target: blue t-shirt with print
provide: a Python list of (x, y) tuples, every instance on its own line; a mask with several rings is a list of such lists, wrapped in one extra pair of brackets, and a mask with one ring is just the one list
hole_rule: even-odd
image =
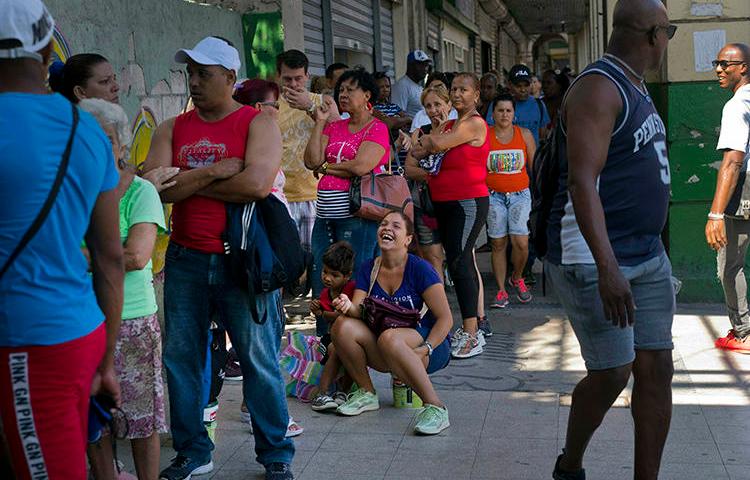
[[(431, 265), (422, 258), (409, 254), (402, 282), (395, 294), (390, 295), (382, 289), (377, 280), (372, 288), (371, 295), (377, 298), (405, 308), (421, 311), (424, 303), (422, 296), (425, 290), (433, 285), (442, 283), (439, 276)], [(370, 284), (370, 277), (375, 260), (371, 259), (361, 264), (356, 281), (356, 289), (368, 291)], [(436, 322), (434, 316), (428, 311), (421, 321), (421, 326), (430, 330)]]
[(539, 128), (545, 128), (551, 121), (548, 112), (544, 103), (541, 99), (537, 99), (534, 97), (530, 96), (527, 100), (515, 103), (515, 111), (514, 124), (527, 129), (531, 131), (537, 146), (539, 145)]
[[(115, 166), (110, 142), (94, 118), (89, 114), (79, 110), (80, 119), (73, 142), (68, 168), (56, 200), (44, 224), (0, 280), (0, 346), (55, 345), (83, 337), (101, 325), (104, 317), (97, 303), (87, 263), (80, 248), (89, 224), (90, 215), (99, 194), (117, 186), (119, 176)], [(4, 93), (0, 95), (0, 132), (0, 156), (4, 172), (0, 179), (0, 264), (4, 264), (41, 209), (53, 184), (71, 130), (72, 114), (70, 103), (59, 94), (51, 95)]]

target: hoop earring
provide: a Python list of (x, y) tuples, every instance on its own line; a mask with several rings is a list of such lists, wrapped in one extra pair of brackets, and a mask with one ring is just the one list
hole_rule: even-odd
[(366, 105), (366, 109), (371, 111), (373, 108), (373, 107), (372, 103), (368, 101)]

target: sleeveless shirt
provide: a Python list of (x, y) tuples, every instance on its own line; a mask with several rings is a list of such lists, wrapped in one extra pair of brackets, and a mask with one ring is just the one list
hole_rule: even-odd
[(487, 161), (487, 184), (490, 189), (496, 192), (503, 193), (519, 192), (529, 187), (529, 178), (526, 167), (528, 160), (527, 146), (519, 126), (513, 124), (513, 135), (509, 143), (502, 143), (497, 139), (494, 129), (490, 129), (489, 133), (490, 141), (490, 150)]
[[(217, 122), (206, 122), (199, 117), (195, 109), (178, 116), (174, 124), (172, 146), (173, 156), (172, 165), (184, 170), (203, 168), (227, 158), (235, 157), (244, 159), (250, 123), (260, 111), (248, 106), (243, 106)], [(206, 253), (224, 254), (224, 249), (222, 236), (226, 225), (226, 214), (224, 202), (199, 195), (194, 195), (174, 204), (172, 214), (172, 229), (171, 240), (180, 245)]]
[[(476, 147), (466, 143), (459, 145), (448, 150), (443, 159), (439, 173), (435, 176), (428, 179), (432, 201), (447, 201), (462, 200), (489, 196), (486, 181), (487, 172), (486, 163), (489, 150), (489, 138), (492, 134), (487, 126), (487, 134), (483, 145)], [(450, 129), (456, 122), (452, 120), (446, 124), (446, 129)]]
[[(622, 111), (616, 120), (605, 164), (598, 179), (597, 187), (603, 208), (608, 236), (619, 265), (629, 266), (638, 265), (660, 254), (664, 249), (661, 239), (661, 234), (666, 222), (670, 195), (670, 174), (666, 142), (665, 127), (649, 95), (635, 86), (618, 65), (604, 57), (588, 66), (575, 81), (589, 75), (602, 75), (614, 83), (622, 99)], [(579, 229), (568, 190), (567, 138), (565, 134), (565, 123), (560, 116), (563, 132), (562, 147), (559, 152), (560, 174), (558, 190), (553, 202), (547, 231), (549, 248), (547, 259), (556, 264), (594, 264), (594, 259)]]

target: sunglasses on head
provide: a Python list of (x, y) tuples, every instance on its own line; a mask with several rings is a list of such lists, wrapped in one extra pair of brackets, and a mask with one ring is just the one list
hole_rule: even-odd
[(726, 70), (729, 66), (740, 65), (747, 63), (743, 61), (737, 61), (719, 60), (715, 60), (711, 62), (711, 63), (714, 69), (718, 68), (716, 67), (721, 67), (722, 70)]

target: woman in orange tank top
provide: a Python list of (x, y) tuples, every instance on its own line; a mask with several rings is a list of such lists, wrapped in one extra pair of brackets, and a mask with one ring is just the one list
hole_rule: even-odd
[(528, 258), (528, 220), (531, 207), (531, 200), (528, 175), (536, 149), (534, 138), (530, 131), (512, 123), (515, 114), (513, 98), (509, 95), (500, 95), (495, 99), (493, 114), (495, 124), (490, 133), (490, 150), (487, 162), (487, 183), (490, 194), (490, 203), (487, 226), (492, 249), (491, 259), (498, 290), (494, 301), (489, 305), (493, 308), (505, 308), (509, 303), (509, 296), (506, 288), (507, 258), (506, 254), (509, 236), (512, 247), (511, 260), (513, 268), (512, 274), (507, 280), (508, 288), (515, 293), (520, 303), (529, 303), (532, 298), (524, 282), (522, 274)]

